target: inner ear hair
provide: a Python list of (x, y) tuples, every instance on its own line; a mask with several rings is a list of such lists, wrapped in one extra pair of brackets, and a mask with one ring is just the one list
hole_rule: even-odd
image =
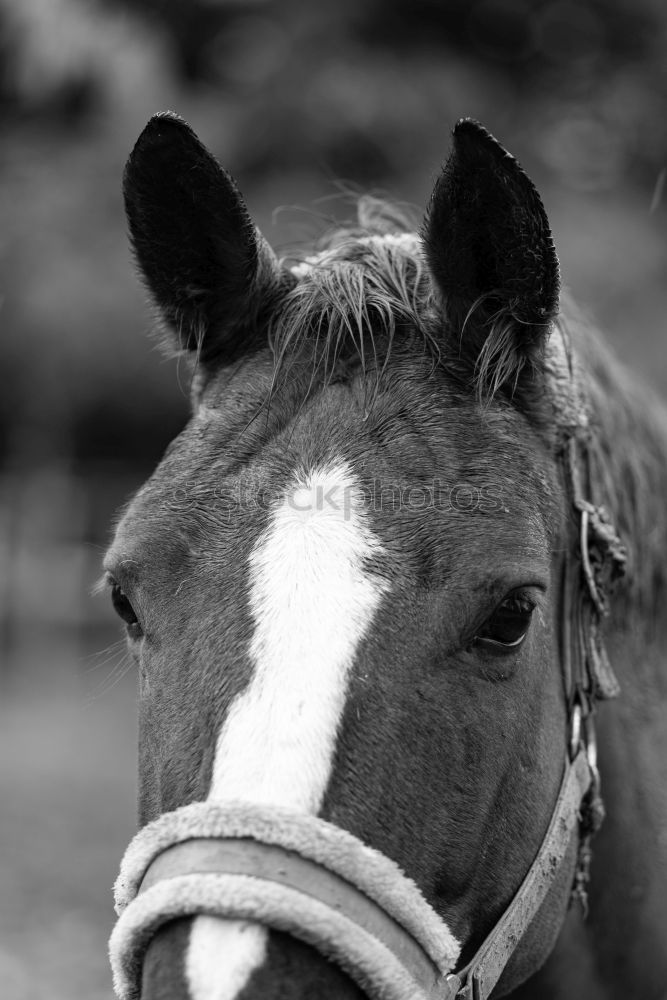
[(454, 356), (470, 384), (482, 399), (502, 394), (519, 404), (531, 395), (531, 384), (539, 381), (540, 361), (553, 320), (559, 311), (559, 266), (546, 213), (538, 192), (516, 160), (478, 123), (466, 118), (455, 126), (452, 151), (435, 185), (422, 232), (427, 260), (445, 321), (445, 351)]
[(232, 361), (253, 349), (261, 311), (269, 308), (289, 278), (252, 221), (237, 184), (199, 140), (188, 124), (172, 112), (154, 115), (140, 135), (125, 168), (123, 186), (130, 236), (140, 273), (178, 350), (188, 353), (203, 365), (214, 366)]

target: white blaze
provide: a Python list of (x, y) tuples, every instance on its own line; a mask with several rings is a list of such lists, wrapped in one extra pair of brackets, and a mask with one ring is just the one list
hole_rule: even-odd
[[(250, 602), (255, 628), (249, 652), (255, 670), (249, 686), (234, 700), (218, 737), (208, 800), (241, 799), (252, 803), (284, 805), (310, 814), (319, 810), (330, 775), (337, 733), (345, 702), (348, 674), (358, 646), (388, 585), (365, 567), (366, 561), (383, 550), (368, 525), (360, 492), (348, 464), (340, 464), (313, 469), (296, 479), (273, 514), (271, 522), (250, 556)], [(265, 957), (267, 931), (258, 925), (199, 916), (193, 924), (186, 962), (187, 978), (193, 1000), (233, 1000)]]

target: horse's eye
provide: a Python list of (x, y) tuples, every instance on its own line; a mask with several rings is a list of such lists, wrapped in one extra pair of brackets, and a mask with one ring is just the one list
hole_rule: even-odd
[(475, 644), (493, 652), (502, 653), (517, 649), (523, 642), (526, 636), (535, 605), (529, 598), (522, 594), (513, 594), (504, 599), (484, 624), (482, 628), (475, 638)]
[(137, 616), (131, 603), (119, 584), (113, 582), (111, 589), (111, 595), (113, 607), (118, 615), (125, 623), (128, 629), (129, 634), (134, 638), (138, 638), (142, 632)]

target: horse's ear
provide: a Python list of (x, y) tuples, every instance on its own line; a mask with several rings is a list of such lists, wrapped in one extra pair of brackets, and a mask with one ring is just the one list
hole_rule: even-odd
[(231, 360), (243, 352), (255, 328), (258, 312), (277, 294), (284, 276), (270, 248), (253, 224), (237, 186), (182, 119), (170, 112), (154, 116), (141, 134), (127, 162), (122, 183), (132, 244), (144, 279), (168, 327), (175, 332), (179, 348), (197, 353), (204, 363)]
[(478, 122), (464, 118), (454, 128), (452, 152), (434, 188), (423, 231), (427, 259), (447, 319), (459, 341), (455, 348), (482, 393), (520, 393), (533, 379), (535, 367), (559, 304), (559, 267), (546, 213), (537, 190), (517, 162)]

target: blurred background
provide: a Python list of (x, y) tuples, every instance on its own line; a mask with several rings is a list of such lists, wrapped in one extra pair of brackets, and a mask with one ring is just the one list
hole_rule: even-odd
[(279, 253), (315, 236), (332, 218), (350, 214), (350, 202), (334, 198), (342, 180), (350, 190), (372, 189), (423, 208), (449, 145), (448, 131), (460, 116), (476, 116), (514, 152), (539, 186), (551, 218), (566, 282), (600, 322), (619, 353), (660, 390), (667, 391), (667, 237), (667, 6), (660, 0), (449, 0), (187, 0), (0, 0), (0, 189), (2, 200), (0, 250), (0, 994), (8, 1000), (111, 1000), (105, 943), (113, 920), (110, 890), (120, 855), (135, 826), (135, 683), (107, 597), (91, 597), (114, 512), (144, 479), (187, 416), (187, 381), (146, 336), (151, 321), (127, 248), (119, 181), (125, 159), (150, 114), (169, 108), (183, 115), (237, 178), (255, 219)]

